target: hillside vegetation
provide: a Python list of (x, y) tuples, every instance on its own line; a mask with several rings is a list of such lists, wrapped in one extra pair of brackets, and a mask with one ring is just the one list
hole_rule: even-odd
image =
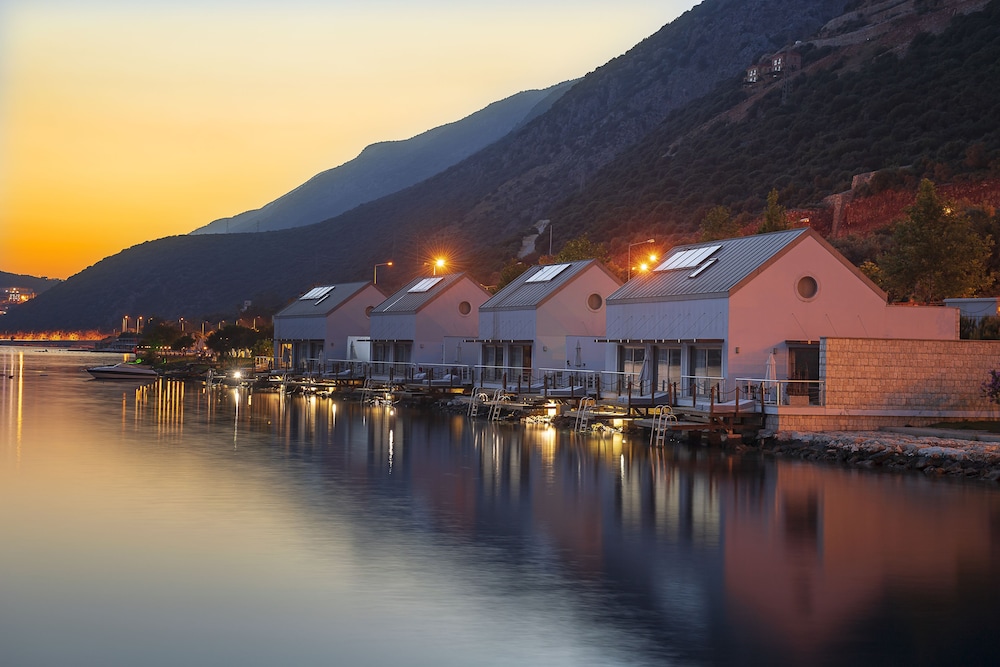
[(552, 212), (552, 218), (565, 222), (571, 232), (603, 236), (667, 234), (680, 238), (694, 234), (704, 213), (713, 205), (726, 205), (735, 213), (759, 214), (768, 191), (777, 187), (781, 203), (792, 208), (816, 208), (827, 195), (850, 189), (855, 174), (887, 169), (880, 181), (912, 189), (922, 176), (939, 182), (996, 176), (1000, 167), (1000, 87), (983, 83), (1000, 81), (1000, 4), (992, 2), (981, 12), (959, 17), (939, 36), (920, 32), (901, 56), (891, 40), (856, 52), (802, 45), (804, 71), (790, 78), (784, 91), (780, 81), (752, 97), (735, 78), (714, 93), (675, 113), (638, 145), (617, 158), (580, 194), (565, 201)]

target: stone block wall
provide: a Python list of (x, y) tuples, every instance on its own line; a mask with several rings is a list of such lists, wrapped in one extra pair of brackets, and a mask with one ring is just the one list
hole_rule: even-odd
[(820, 377), (825, 386), (825, 405), (817, 409), (780, 410), (774, 419), (768, 418), (768, 426), (777, 430), (870, 430), (885, 426), (921, 426), (944, 421), (1000, 419), (1000, 409), (982, 396), (981, 386), (993, 369), (1000, 370), (1000, 341), (825, 338), (820, 342)]
[(990, 410), (990, 404), (981, 394), (980, 387), (991, 369), (1000, 369), (1000, 341), (867, 339), (826, 338), (820, 343), (820, 376), (825, 382), (827, 408), (849, 407), (873, 410), (901, 410), (970, 411)]

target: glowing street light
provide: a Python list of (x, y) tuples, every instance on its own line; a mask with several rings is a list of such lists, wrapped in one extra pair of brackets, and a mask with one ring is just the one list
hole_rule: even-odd
[(379, 263), (375, 264), (373, 270), (373, 285), (377, 283), (377, 268), (381, 266), (389, 266), (389, 267), (393, 266), (393, 261), (387, 261), (389, 262)]
[(430, 262), (426, 262), (423, 264), (432, 266), (432, 275), (436, 276), (436, 272), (438, 268), (444, 268), (447, 261), (443, 258), (438, 258)]
[(627, 276), (630, 281), (632, 268), (631, 263), (631, 247), (644, 244), (655, 243), (655, 239), (651, 238), (643, 241), (632, 243), (628, 245), (628, 271)]
[(128, 322), (130, 318), (128, 315), (123, 315), (122, 326), (122, 333), (124, 333), (128, 331)]

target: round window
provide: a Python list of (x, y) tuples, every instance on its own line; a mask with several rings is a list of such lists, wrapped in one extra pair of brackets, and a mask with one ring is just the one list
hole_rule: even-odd
[(458, 309), (461, 315), (468, 315), (471, 311), (471, 305), (468, 301), (463, 301), (458, 305)]
[(589, 296), (587, 300), (587, 304), (590, 309), (595, 311), (600, 309), (603, 304), (603, 298), (598, 293), (594, 293)]
[(365, 316), (370, 318), (370, 313), (374, 310), (374, 306), (369, 306), (365, 308)]
[(805, 276), (800, 278), (797, 284), (797, 292), (800, 297), (807, 300), (814, 298), (818, 292), (818, 284), (815, 278), (809, 276)]

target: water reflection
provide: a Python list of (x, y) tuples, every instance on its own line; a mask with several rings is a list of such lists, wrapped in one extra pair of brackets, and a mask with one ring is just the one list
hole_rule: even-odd
[[(6, 545), (38, 542), (38, 525), (89, 526), (24, 559), (14, 547), (0, 546), (0, 571), (19, 575), (0, 584), (0, 625), (31, 634), (24, 617), (44, 621), (47, 632), (75, 634), (63, 615), (12, 613), (38, 607), (45, 595), (72, 611), (103, 614), (112, 626), (131, 623), (137, 608), (157, 621), (134, 629), (137, 639), (160, 647), (164, 665), (204, 651), (246, 664), (327, 664), (331, 654), (350, 664), (703, 664), (986, 663), (1000, 612), (1000, 492), (986, 487), (763, 460), (679, 445), (655, 450), (620, 435), (588, 436), (535, 425), (500, 424), (322, 398), (258, 393), (168, 380), (137, 386), (92, 382), (66, 368), (43, 379), (29, 372), (32, 356), (4, 353), (3, 435), (24, 475), (0, 466), (0, 507), (25, 507), (20, 516), (0, 515)], [(118, 605), (86, 585), (110, 586), (121, 577), (97, 564), (73, 566), (78, 575), (58, 588), (33, 590), (10, 581), (45, 581), (63, 553), (92, 554), (95, 563), (121, 562), (145, 594)], [(93, 654), (113, 662), (131, 654), (111, 648)], [(190, 624), (216, 626), (219, 639), (207, 638)], [(285, 610), (284, 615), (246, 613), (257, 608)], [(19, 655), (37, 658), (22, 640)], [(148, 601), (175, 600), (165, 609)]]

